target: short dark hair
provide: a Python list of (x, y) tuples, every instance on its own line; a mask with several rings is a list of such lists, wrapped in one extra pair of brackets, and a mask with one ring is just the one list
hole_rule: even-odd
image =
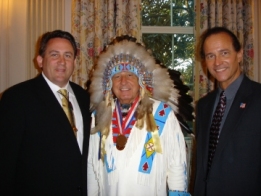
[(68, 32), (60, 30), (53, 30), (55, 31), (44, 33), (40, 41), (39, 50), (39, 55), (43, 57), (45, 54), (47, 44), (50, 39), (57, 38), (63, 38), (68, 40), (71, 44), (73, 48), (74, 52), (74, 58), (76, 58), (77, 52), (77, 45), (75, 40), (73, 36)]
[(204, 32), (203, 33), (200, 38), (200, 45), (199, 47), (201, 60), (205, 58), (204, 46), (205, 40), (209, 37), (214, 34), (225, 33), (231, 37), (232, 43), (233, 46), (235, 51), (238, 52), (240, 51), (242, 47), (236, 35), (231, 31), (224, 27), (215, 27), (208, 29)]

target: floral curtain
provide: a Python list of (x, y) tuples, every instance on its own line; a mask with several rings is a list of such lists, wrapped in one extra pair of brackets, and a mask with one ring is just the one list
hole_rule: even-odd
[[(196, 5), (197, 14), (196, 18), (198, 21), (198, 25), (196, 25), (196, 40), (203, 31), (209, 28), (216, 26), (222, 26), (226, 27), (235, 33), (238, 37), (243, 47), (244, 51), (244, 57), (242, 65), (243, 71), (251, 78), (253, 78), (254, 67), (253, 64), (254, 57), (253, 42), (253, 20), (251, 9), (252, 11), (252, 0), (196, 0), (197, 4)], [(199, 91), (196, 94), (196, 100), (203, 96), (214, 88), (214, 82), (211, 78), (206, 69), (201, 66), (200, 62), (197, 62), (195, 69), (195, 85), (195, 89)]]
[(78, 53), (76, 66), (72, 78), (73, 81), (84, 87), (86, 82), (89, 78), (93, 66), (96, 58), (107, 44), (111, 41), (113, 37), (127, 34), (135, 37), (140, 41), (140, 9), (141, 5), (140, 0), (72, 0), (72, 33), (76, 39), (78, 46)]

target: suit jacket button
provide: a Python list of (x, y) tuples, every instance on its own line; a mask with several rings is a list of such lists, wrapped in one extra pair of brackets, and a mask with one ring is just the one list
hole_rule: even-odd
[(77, 189), (80, 193), (82, 190), (81, 186), (78, 186)]

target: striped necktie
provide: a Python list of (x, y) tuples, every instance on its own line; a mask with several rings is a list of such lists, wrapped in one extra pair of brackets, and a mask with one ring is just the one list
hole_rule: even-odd
[(212, 164), (212, 162), (216, 149), (218, 142), (219, 135), (220, 131), (220, 127), (221, 123), (224, 113), (226, 105), (226, 100), (225, 93), (223, 90), (220, 95), (219, 101), (217, 105), (216, 109), (213, 116), (212, 123), (210, 129), (209, 145), (208, 162), (208, 170), (209, 170)]

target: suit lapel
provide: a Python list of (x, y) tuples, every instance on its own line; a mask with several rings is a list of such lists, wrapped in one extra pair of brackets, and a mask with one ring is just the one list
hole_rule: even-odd
[(240, 107), (241, 103), (244, 103), (246, 108), (247, 106), (251, 104), (251, 95), (252, 91), (251, 86), (251, 81), (247, 78), (245, 77), (240, 86), (233, 102), (230, 109), (223, 127), (219, 138), (219, 142), (216, 149), (215, 155), (213, 161), (213, 165), (215, 161), (215, 158), (220, 156), (227, 143), (229, 142), (234, 134), (236, 134), (237, 128), (239, 122), (242, 121), (242, 117), (246, 109), (244, 107), (242, 108)]
[(84, 99), (88, 97), (86, 96), (82, 96), (81, 92), (78, 91), (70, 81), (70, 83), (71, 87), (74, 92), (76, 98), (82, 114), (83, 122), (83, 139), (84, 137), (83, 144), (83, 150), (82, 154), (84, 154), (86, 153), (85, 150), (88, 150), (89, 135), (90, 123), (89, 104), (89, 100), (87, 98), (86, 100)]
[(208, 134), (202, 134), (202, 141), (205, 141), (202, 143), (206, 145), (202, 147), (204, 148), (201, 150), (204, 152), (203, 157), (203, 162), (201, 163), (204, 163), (204, 171), (207, 171), (208, 155), (210, 131), (210, 127), (212, 120), (213, 113), (215, 100), (218, 93), (218, 90), (216, 90), (209, 94), (209, 95), (207, 98), (207, 102), (202, 110), (204, 118), (204, 120), (202, 128), (205, 130), (207, 130), (206, 133)]
[(80, 153), (79, 147), (78, 146), (77, 141), (74, 136), (71, 126), (63, 110), (55, 96), (45, 80), (44, 79), (42, 75), (40, 75), (34, 79), (35, 81), (34, 86), (35, 84), (35, 91), (38, 95), (39, 99), (45, 106), (47, 110), (51, 110), (49, 112), (50, 116), (47, 117), (52, 121), (50, 122), (52, 122), (54, 118), (56, 122), (60, 124), (61, 130), (67, 134), (69, 134), (72, 136), (68, 136), (74, 140), (75, 145)]

